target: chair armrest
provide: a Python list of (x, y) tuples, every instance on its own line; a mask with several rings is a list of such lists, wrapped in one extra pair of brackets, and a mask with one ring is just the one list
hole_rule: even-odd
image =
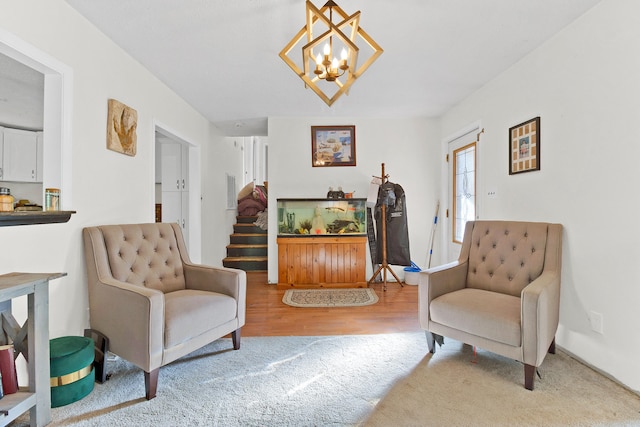
[(238, 269), (223, 267), (217, 267), (195, 264), (183, 261), (186, 288), (220, 293), (233, 297), (238, 302), (238, 317), (240, 326), (244, 325), (245, 321), (246, 305), (246, 272), (242, 270)]
[(240, 299), (246, 291), (246, 272), (238, 269), (223, 267), (217, 267), (188, 263), (183, 263), (186, 286), (189, 289), (208, 291), (221, 293), (237, 299)]
[(419, 273), (418, 304), (419, 319), (422, 328), (428, 331), (428, 324), (430, 319), (429, 310), (430, 302), (434, 299), (447, 293), (462, 289), (466, 286), (466, 279), (468, 263), (464, 262), (456, 261), (423, 271)]
[(560, 279), (560, 275), (557, 271), (542, 272), (542, 274), (523, 289), (521, 295), (522, 313), (521, 318), (523, 346), (523, 362), (530, 365), (539, 366), (546, 354), (555, 336), (559, 321)]
[(101, 278), (95, 283), (89, 285), (93, 287), (90, 294), (91, 318), (91, 327), (106, 335), (110, 340), (111, 346), (110, 350), (148, 372), (161, 366), (164, 343), (163, 337), (164, 323), (164, 294), (160, 291), (119, 281), (112, 278)]
[(185, 285), (187, 289), (201, 290), (215, 292), (231, 296), (240, 302), (244, 306), (246, 298), (246, 272), (238, 269), (223, 267), (215, 267), (191, 262), (182, 233), (180, 226), (175, 223), (171, 223), (171, 227), (173, 228), (181, 257), (185, 279)]

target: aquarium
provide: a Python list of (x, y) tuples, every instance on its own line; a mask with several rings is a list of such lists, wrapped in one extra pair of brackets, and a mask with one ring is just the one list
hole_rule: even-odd
[(278, 223), (278, 235), (290, 237), (295, 236), (312, 236), (363, 235), (367, 233), (366, 214), (366, 199), (347, 198), (349, 199), (277, 199)]

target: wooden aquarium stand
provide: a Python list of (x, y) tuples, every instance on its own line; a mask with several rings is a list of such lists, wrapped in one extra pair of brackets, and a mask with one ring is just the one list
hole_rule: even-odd
[(303, 288), (344, 288), (367, 287), (366, 272), (366, 235), (342, 236), (313, 236), (281, 237), (277, 238), (278, 248), (278, 289)]

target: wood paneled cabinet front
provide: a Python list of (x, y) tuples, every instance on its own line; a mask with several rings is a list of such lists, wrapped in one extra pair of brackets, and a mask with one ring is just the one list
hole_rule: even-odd
[(277, 238), (278, 248), (278, 289), (299, 288), (312, 288), (367, 287), (366, 270), (366, 236), (336, 236), (310, 237), (303, 236), (287, 238), (281, 237)]

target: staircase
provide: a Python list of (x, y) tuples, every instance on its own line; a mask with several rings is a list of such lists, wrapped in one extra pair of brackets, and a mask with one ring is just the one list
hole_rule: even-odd
[(268, 251), (267, 246), (267, 230), (263, 230), (253, 224), (257, 220), (257, 216), (237, 216), (237, 222), (234, 226), (234, 233), (230, 235), (230, 243), (227, 247), (227, 256), (223, 261), (223, 266), (240, 269), (246, 271), (267, 271), (267, 255)]

